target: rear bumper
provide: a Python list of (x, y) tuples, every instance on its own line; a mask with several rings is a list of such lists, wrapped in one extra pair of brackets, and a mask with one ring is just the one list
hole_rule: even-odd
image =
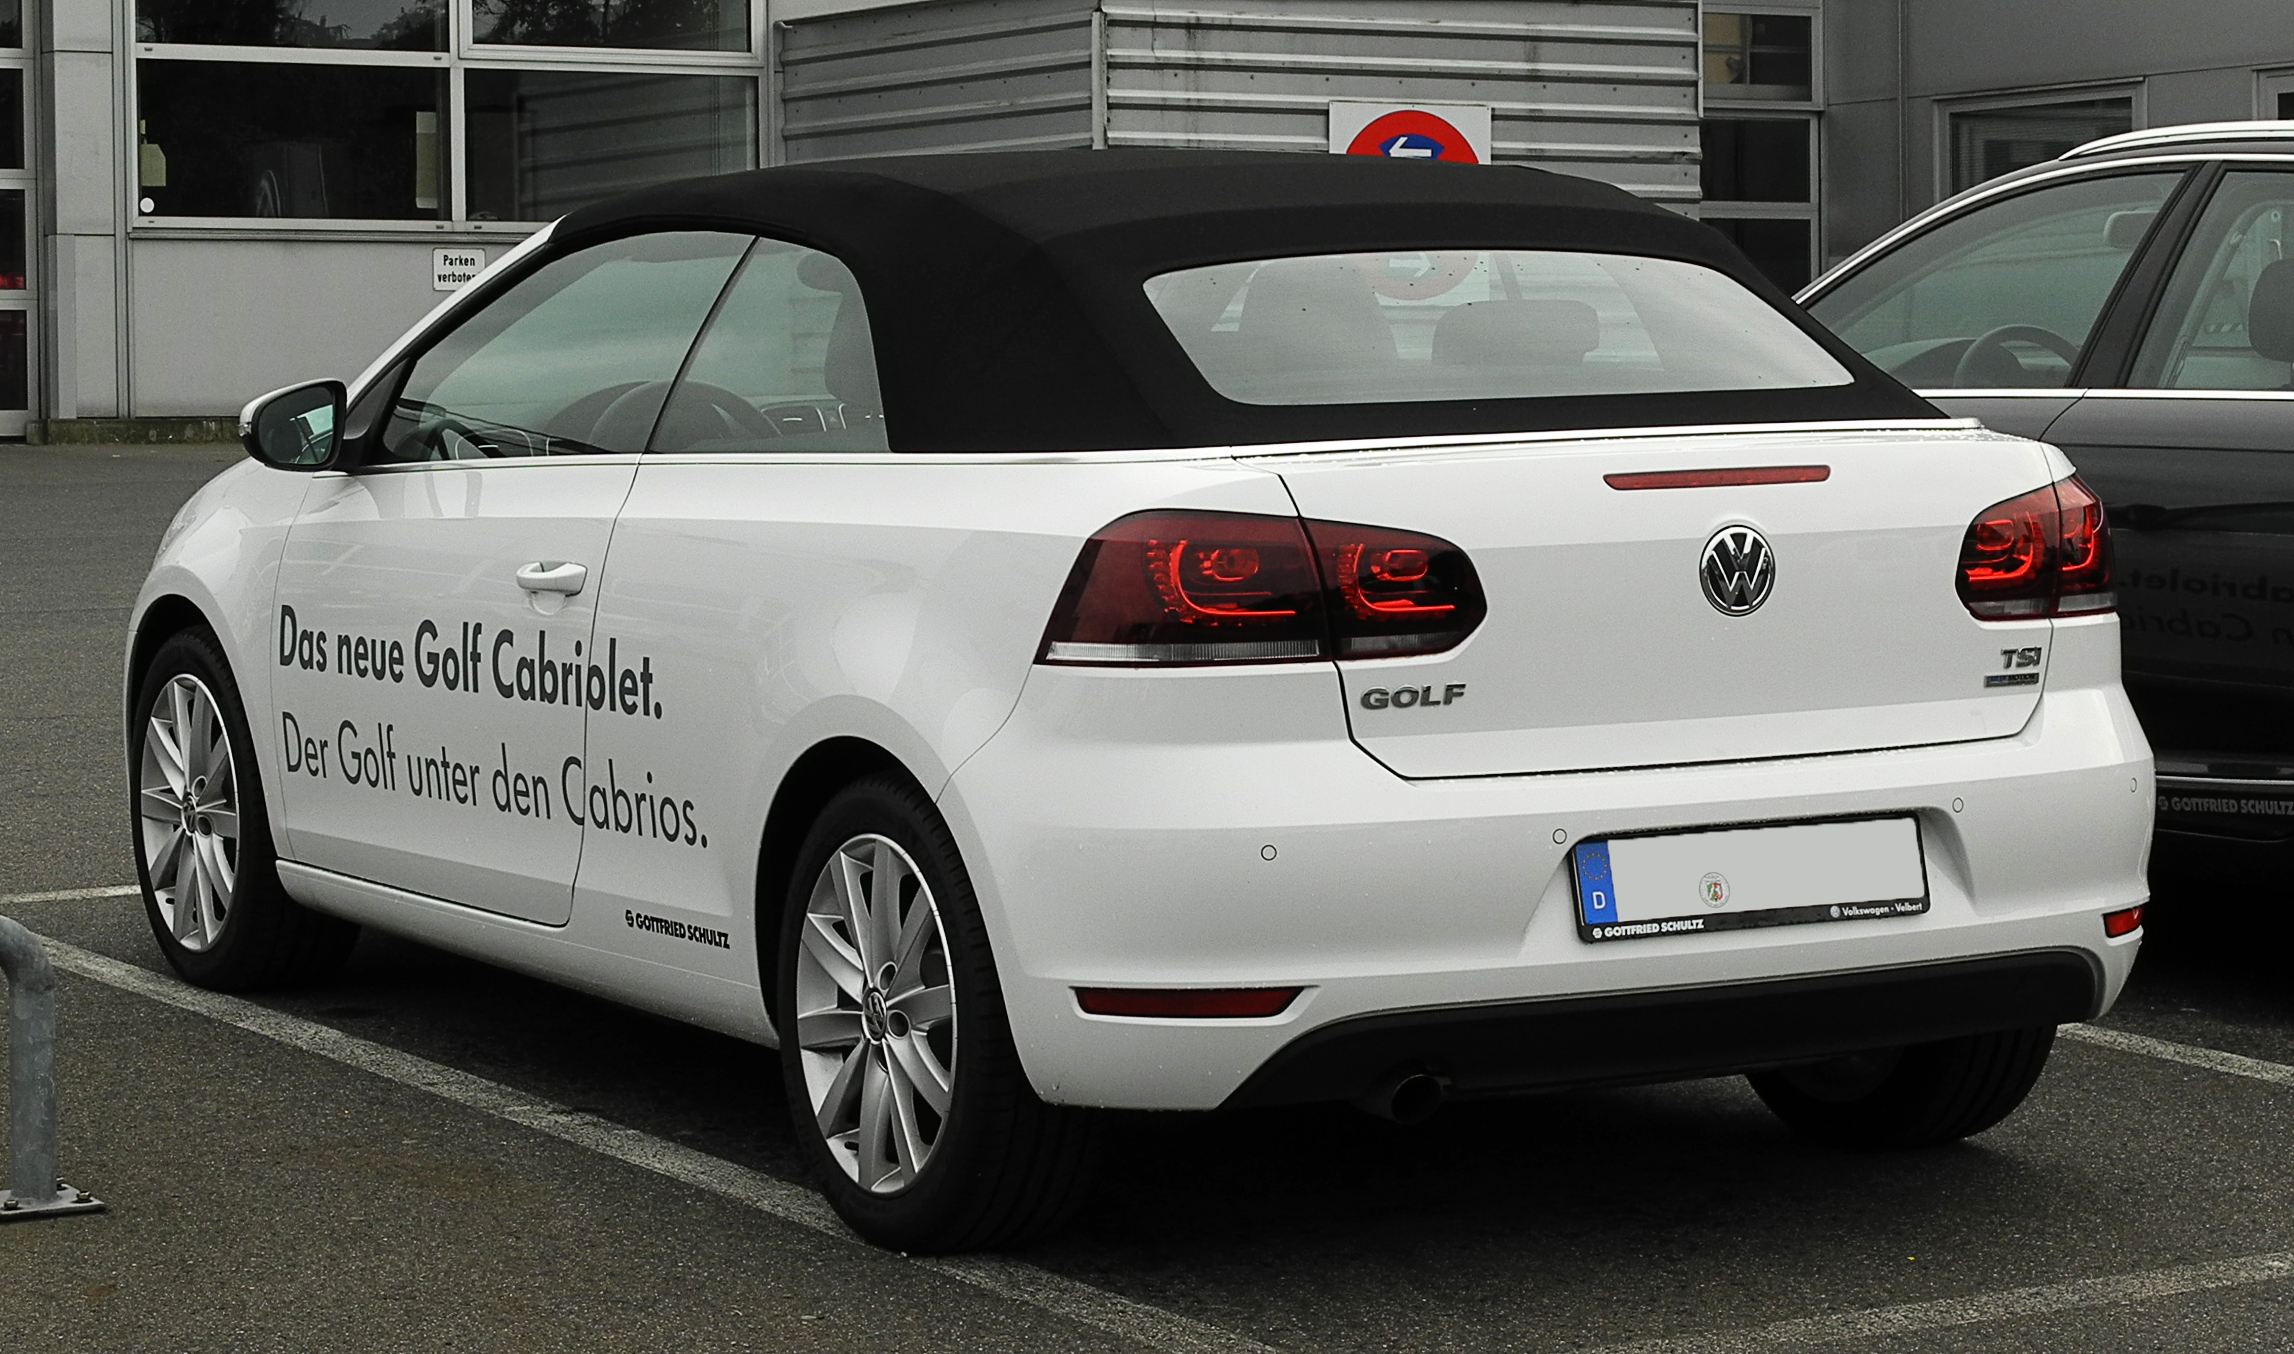
[(1450, 1095), (1462, 1097), (1609, 1083), (1638, 1083), (1722, 1074), (1993, 1031), (2083, 1021), (2098, 1012), (2107, 976), (2087, 951), (2062, 950), (1856, 973), (1675, 990), (1388, 1013), (1350, 1018), (1313, 1029), (1282, 1048), (1227, 1099), (1229, 1108), (1357, 1098), (1398, 1074), (1424, 1072), (1444, 1078)]
[[(1006, 727), (955, 774), (939, 800), (974, 877), (1020, 1056), (1037, 1092), (1052, 1102), (1143, 1109), (1210, 1109), (1247, 1095), (1347, 1095), (1349, 1078), (1381, 1074), (1378, 1058), (1442, 1057), (1490, 1087), (1669, 1077), (1837, 1052), (1716, 1020), (1760, 990), (1842, 993), (1816, 1001), (1811, 1019), (1845, 1021), (1859, 1046), (1968, 1032), (1951, 994), (1892, 976), (2006, 955), (2081, 955), (2090, 975), (2074, 1000), (2050, 988), (2028, 1009), (2003, 996), (1981, 1019), (1990, 1028), (2099, 1014), (2118, 996), (2141, 937), (2105, 938), (2100, 916), (2144, 901), (2154, 791), (2149, 748), (2116, 680), (2116, 631), (2096, 626), (2085, 654), (2058, 643), (2045, 694), (2027, 727), (2011, 737), (1845, 755), (1595, 773), (1410, 781), (1390, 773), (1348, 739), (1335, 673), (1327, 668), (1107, 672), (1037, 668)], [(1584, 838), (1715, 825), (1904, 813), (1920, 820), (1932, 906), (1922, 915), (1586, 944), (1578, 935), (1568, 853)], [(1678, 1055), (1642, 1042), (1575, 1063), (1494, 1054), (1514, 1033), (1475, 1031), (1490, 1010), (1554, 1020), (1583, 1000), (1674, 1014), (1650, 1018), (1686, 1043)], [(1302, 994), (1274, 1019), (1183, 1020), (1094, 1016), (1079, 1009), (1075, 988), (1300, 986)], [(1462, 1025), (1418, 1048), (1356, 1031), (1417, 1028)], [(1266, 1071), (1328, 1057), (1334, 1072)], [(1313, 1054), (1326, 1039), (1368, 1052)], [(1525, 1026), (1544, 1050), (1562, 1044)]]

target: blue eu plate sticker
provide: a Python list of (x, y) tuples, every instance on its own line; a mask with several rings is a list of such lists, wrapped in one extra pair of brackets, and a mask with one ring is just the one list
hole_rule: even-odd
[(1616, 923), (1618, 916), (1608, 843), (1603, 840), (1578, 844), (1573, 853), (1577, 878), (1577, 892), (1582, 923), (1588, 927)]

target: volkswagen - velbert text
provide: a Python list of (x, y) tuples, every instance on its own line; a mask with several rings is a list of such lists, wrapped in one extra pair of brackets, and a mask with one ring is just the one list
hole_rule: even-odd
[(573, 213), (511, 251), (351, 381), (291, 386), (247, 407), (247, 460), (195, 495), (167, 530), (130, 622), (126, 722), (137, 860), (158, 945), (188, 980), (225, 989), (320, 980), (369, 926), (778, 1048), (799, 1144), (832, 1203), (867, 1238), (912, 1251), (1000, 1245), (1055, 1225), (1083, 1192), (1106, 1108), (1186, 1112), (1331, 1100), (1411, 1121), (1451, 1098), (1741, 1073), (1793, 1130), (1851, 1146), (1918, 1147), (1981, 1132), (2015, 1109), (2043, 1070), (2056, 1026), (2108, 1008), (2140, 945), (2152, 800), (2150, 751), (2122, 693), (2106, 520), (2060, 452), (1940, 414), (1800, 313), (1713, 232), (1602, 184), (1534, 171), (1330, 156), (1070, 151), (832, 162), (677, 183)]

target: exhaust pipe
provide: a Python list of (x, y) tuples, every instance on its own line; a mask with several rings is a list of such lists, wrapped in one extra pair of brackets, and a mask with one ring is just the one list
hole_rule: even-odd
[(1373, 1115), (1404, 1125), (1422, 1124), (1431, 1118), (1446, 1098), (1448, 1079), (1414, 1068), (1402, 1068), (1380, 1079), (1354, 1101), (1357, 1107)]

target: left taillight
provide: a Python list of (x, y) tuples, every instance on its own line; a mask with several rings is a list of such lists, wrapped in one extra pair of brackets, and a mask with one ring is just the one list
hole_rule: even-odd
[(1095, 534), (1083, 547), (1047, 627), (1038, 660), (1054, 664), (1140, 666), (1258, 663), (1388, 657), (1436, 652), (1455, 646), (1479, 624), (1487, 610), (1477, 578), (1463, 551), (1438, 537), (1386, 528), (1251, 514), (1152, 511), (1125, 516)]
[(2100, 501), (2075, 475), (1985, 509), (1970, 525), (1964, 539), (1957, 586), (1962, 602), (1981, 620), (2017, 620), (2107, 612), (2114, 609), (2111, 536)]

